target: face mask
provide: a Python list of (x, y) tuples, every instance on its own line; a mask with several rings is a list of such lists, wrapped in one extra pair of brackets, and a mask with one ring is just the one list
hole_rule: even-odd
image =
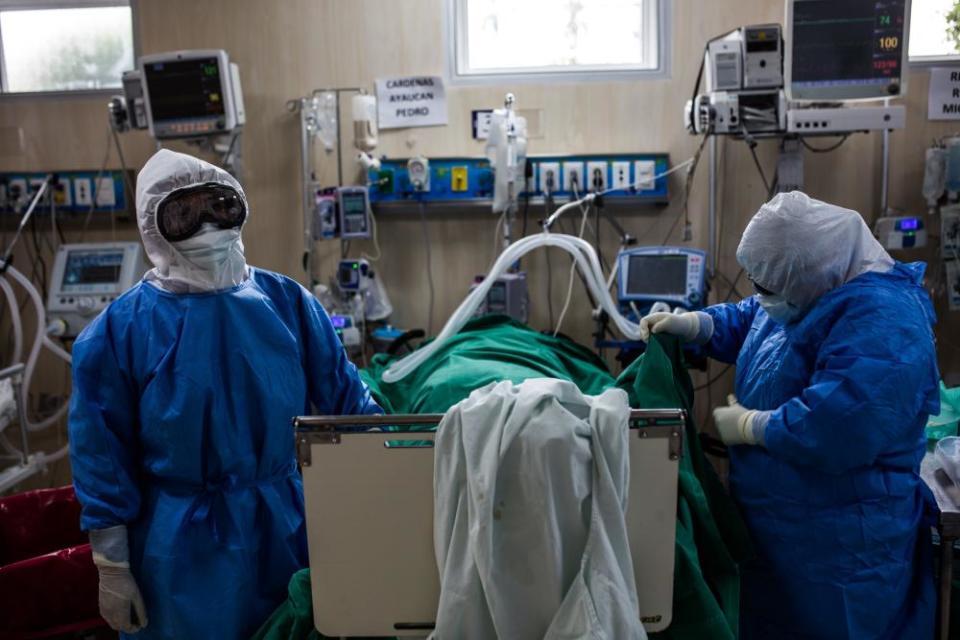
[(778, 295), (773, 295), (757, 294), (758, 301), (770, 317), (775, 321), (781, 324), (789, 324), (797, 320), (800, 315), (800, 310), (782, 297)]
[(205, 230), (187, 239), (170, 244), (183, 258), (198, 268), (216, 274), (236, 250), (241, 237), (239, 229), (218, 230)]

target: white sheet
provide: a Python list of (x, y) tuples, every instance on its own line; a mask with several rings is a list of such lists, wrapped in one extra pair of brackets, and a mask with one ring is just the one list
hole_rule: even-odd
[(572, 383), (540, 378), (517, 385), (504, 381), (478, 390), (447, 413), (436, 436), (434, 480), (434, 545), (442, 587), (433, 639), (480, 638), (540, 639), (581, 638), (637, 639), (647, 637), (640, 620), (625, 519), (629, 481), (628, 434), (629, 408), (625, 392), (610, 390), (597, 397), (584, 396)]

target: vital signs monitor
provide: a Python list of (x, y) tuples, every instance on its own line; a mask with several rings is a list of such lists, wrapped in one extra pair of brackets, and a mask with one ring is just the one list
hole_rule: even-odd
[(804, 101), (841, 101), (897, 97), (905, 93), (910, 7), (910, 0), (787, 0), (785, 82), (788, 99)]
[(145, 110), (151, 135), (158, 139), (203, 136), (229, 132), (244, 124), (245, 114), (238, 66), (230, 62), (226, 50), (186, 50), (143, 56), (139, 60)]
[(706, 257), (703, 251), (682, 247), (648, 246), (624, 250), (618, 256), (618, 300), (623, 313), (628, 313), (635, 307), (642, 312), (657, 302), (664, 302), (673, 307), (680, 307), (690, 310), (702, 308), (705, 300), (705, 275)]

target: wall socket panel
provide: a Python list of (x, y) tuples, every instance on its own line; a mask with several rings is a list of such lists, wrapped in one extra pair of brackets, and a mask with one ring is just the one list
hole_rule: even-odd
[[(567, 156), (544, 155), (540, 156), (528, 156), (528, 161), (533, 163), (535, 172), (539, 177), (536, 192), (525, 194), (535, 201), (540, 201), (547, 196), (556, 201), (570, 200), (594, 192), (604, 192), (603, 201), (613, 203), (634, 200), (649, 202), (665, 203), (669, 200), (668, 179), (661, 176), (670, 169), (669, 155), (663, 153), (639, 153), (635, 154), (606, 154)], [(544, 167), (553, 170), (559, 167), (562, 178), (558, 188), (547, 192), (544, 188)], [(575, 192), (572, 187), (574, 174), (577, 178)]]
[[(606, 191), (602, 202), (627, 204), (639, 201), (646, 203), (666, 204), (669, 200), (668, 179), (658, 176), (669, 170), (670, 162), (667, 153), (637, 153), (633, 154), (541, 155), (528, 156), (527, 160), (531, 165), (531, 176), (518, 197), (540, 205), (547, 199), (560, 203), (598, 191)], [(368, 173), (371, 202), (374, 206), (423, 202), (454, 205), (489, 206), (494, 192), (494, 170), (488, 159), (479, 157), (429, 158), (431, 175), (429, 191), (414, 191), (408, 175), (406, 158), (381, 158), (381, 167)], [(87, 196), (88, 187), (74, 187), (74, 195)]]
[[(57, 183), (52, 185), (42, 199), (40, 213), (51, 204), (51, 196), (60, 213), (86, 213), (94, 203), (95, 182), (100, 172), (94, 171), (69, 171), (55, 172)], [(0, 173), (0, 213), (13, 214), (22, 214), (49, 172), (14, 173)], [(125, 187), (126, 181), (121, 170), (108, 170), (99, 175), (99, 188), (96, 192), (95, 212), (129, 213), (132, 209), (132, 198), (128, 197)], [(129, 182), (133, 183), (135, 176), (131, 170), (128, 174)]]

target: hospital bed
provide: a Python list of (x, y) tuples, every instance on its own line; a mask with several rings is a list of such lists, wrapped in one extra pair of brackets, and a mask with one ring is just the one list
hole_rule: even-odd
[[(433, 431), (385, 431), (392, 427), (434, 427), (443, 419), (441, 414), (368, 416), (304, 416), (295, 419), (298, 457), (303, 476), (315, 627), (324, 635), (338, 637), (365, 636), (423, 636), (433, 629), (440, 589), (433, 544)], [(671, 623), (679, 462), (681, 455), (686, 411), (674, 409), (631, 410), (629, 505), (626, 516), (642, 621), (648, 632), (664, 630)]]

